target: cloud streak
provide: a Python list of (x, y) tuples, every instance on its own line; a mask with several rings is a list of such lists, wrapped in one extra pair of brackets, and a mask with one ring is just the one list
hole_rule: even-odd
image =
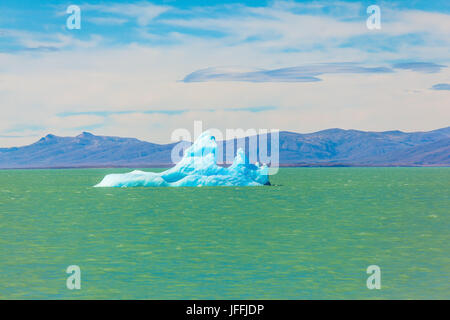
[(90, 115), (103, 117), (107, 117), (112, 115), (131, 114), (139, 113), (144, 114), (159, 114), (172, 115), (185, 113), (188, 110), (140, 110), (142, 111), (136, 110), (113, 111), (105, 111), (101, 110), (103, 111), (97, 111), (75, 112), (66, 112), (58, 113), (57, 116), (60, 117), (69, 117), (83, 115)]
[(398, 63), (393, 65), (393, 68), (399, 69), (408, 70), (425, 73), (436, 73), (441, 71), (441, 69), (446, 67), (445, 65), (435, 64), (437, 63), (423, 62), (407, 62), (405, 63)]
[[(99, 5), (91, 5), (87, 4), (83, 6), (82, 5), (83, 9), (118, 15), (118, 16), (136, 19), (138, 26), (146, 26), (154, 19), (164, 13), (173, 8), (169, 6), (157, 5), (151, 3), (129, 4), (119, 4), (115, 4)], [(97, 20), (93, 22), (101, 23), (105, 23), (118, 22), (118, 18), (114, 18), (117, 20), (110, 20), (115, 17), (109, 17), (109, 19), (103, 18), (96, 18)]]
[(407, 62), (394, 64), (392, 68), (383, 66), (373, 67), (362, 66), (355, 63), (325, 63), (275, 69), (266, 69), (246, 70), (239, 68), (208, 68), (195, 71), (187, 75), (182, 81), (187, 83), (196, 82), (221, 81), (267, 82), (314, 82), (321, 81), (320, 75), (333, 74), (371, 74), (390, 73), (395, 72), (395, 69), (406, 70), (423, 73), (437, 73), (447, 66), (429, 62)]
[(450, 84), (446, 83), (438, 83), (440, 84), (436, 84), (431, 87), (432, 90), (446, 90), (450, 91)]
[(322, 64), (314, 64), (302, 66), (273, 69), (264, 69), (248, 71), (243, 71), (238, 68), (233, 69), (221, 68), (209, 68), (196, 71), (186, 76), (183, 80), (185, 82), (230, 81), (263, 82), (316, 82), (322, 80), (317, 76), (328, 74), (367, 74), (390, 73), (394, 71), (390, 68), (384, 67), (368, 67), (362, 66), (352, 63), (324, 63)]

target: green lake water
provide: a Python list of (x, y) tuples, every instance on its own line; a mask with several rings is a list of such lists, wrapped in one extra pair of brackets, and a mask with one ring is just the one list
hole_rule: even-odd
[[(270, 180), (275, 186), (253, 187), (152, 188), (93, 188), (107, 173), (128, 171), (123, 169), (20, 170), (0, 170), (0, 299), (387, 299), (450, 299), (450, 168), (284, 168)], [(67, 290), (66, 285), (66, 267), (77, 264), (81, 269), (81, 290)], [(378, 265), (381, 269), (381, 290), (369, 290), (366, 286), (368, 265)]]

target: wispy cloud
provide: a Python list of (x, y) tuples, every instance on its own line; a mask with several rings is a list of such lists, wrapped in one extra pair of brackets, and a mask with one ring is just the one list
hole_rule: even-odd
[(398, 63), (393, 65), (393, 68), (400, 69), (408, 70), (425, 73), (436, 73), (440, 71), (447, 66), (443, 65), (442, 65), (430, 62), (406, 62), (404, 63)]
[(322, 81), (316, 76), (327, 74), (341, 74), (364, 73), (391, 73), (392, 69), (385, 67), (369, 67), (363, 66), (353, 63), (325, 63), (323, 64), (316, 64), (301, 66), (276, 69), (263, 69), (251, 71), (244, 71), (237, 68), (232, 69), (228, 68), (209, 68), (196, 71), (186, 76), (182, 81), (186, 82), (225, 81), (269, 82), (311, 82)]
[(44, 127), (39, 125), (29, 124), (17, 124), (2, 132), (7, 134), (12, 133), (20, 133), (34, 131), (39, 131), (43, 129), (44, 129)]
[(309, 75), (305, 75), (300, 72), (296, 72), (294, 68), (289, 68), (273, 70), (262, 70), (258, 71), (242, 72), (220, 68), (208, 68), (206, 69), (198, 70), (186, 76), (183, 80), (185, 83), (193, 82), (222, 81), (235, 81), (258, 82), (311, 82), (320, 81), (319, 78)]
[[(93, 5), (87, 4), (83, 6), (83, 9), (96, 11), (104, 13), (109, 13), (114, 15), (136, 19), (138, 25), (145, 26), (149, 24), (152, 20), (171, 9), (170, 6), (161, 5), (157, 5), (150, 3), (144, 3), (130, 4), (121, 4), (115, 3), (100, 5)], [(101, 19), (96, 21), (102, 21)], [(107, 20), (103, 20), (104, 23)]]
[(27, 51), (52, 52), (64, 49), (72, 49), (83, 48), (87, 49), (95, 47), (99, 45), (103, 39), (102, 36), (94, 34), (89, 35), (85, 40), (77, 39), (74, 35), (61, 33), (47, 33), (31, 31), (27, 31), (12, 29), (7, 30), (3, 29), (0, 33), (1, 38), (8, 39), (8, 45), (1, 49), (0, 51), (7, 52)]
[(29, 137), (33, 138), (36, 136), (34, 135), (0, 135), (0, 138), (10, 139), (23, 138), (31, 138)]
[(87, 17), (86, 20), (95, 24), (102, 25), (122, 25), (124, 24), (129, 20), (124, 18), (110, 17)]
[(438, 83), (440, 84), (436, 84), (431, 87), (432, 90), (450, 90), (450, 84), (446, 83)]
[[(134, 110), (112, 111), (106, 111), (102, 110), (96, 111), (72, 112), (62, 112), (57, 114), (56, 116), (62, 118), (81, 116), (88, 116), (107, 117), (119, 115), (144, 114), (148, 115), (155, 114), (166, 115), (171, 116), (180, 115), (189, 112), (201, 111), (206, 112), (228, 111), (231, 112), (250, 112), (254, 113), (267, 111), (279, 109), (274, 106), (253, 106), (255, 107), (229, 108), (200, 109), (168, 110)], [(22, 131), (20, 130), (14, 130), (17, 131)]]
[(103, 111), (96, 111), (74, 112), (66, 112), (58, 113), (57, 116), (60, 117), (69, 117), (83, 115), (90, 115), (103, 117), (107, 117), (113, 115), (134, 114), (138, 113), (143, 114), (161, 114), (170, 115), (181, 114), (187, 111), (185, 110), (135, 110), (113, 111), (105, 111), (101, 110)]
[(267, 69), (245, 70), (242, 68), (221, 68), (215, 67), (198, 70), (187, 75), (182, 81), (187, 82), (228, 81), (263, 82), (311, 82), (322, 81), (318, 76), (328, 74), (369, 74), (390, 73), (395, 72), (395, 69), (408, 70), (423, 73), (437, 73), (447, 66), (429, 62), (413, 62), (397, 63), (390, 67), (381, 66), (373, 67), (363, 66), (356, 63), (347, 63), (326, 63), (276, 69)]
[(251, 112), (255, 113), (269, 111), (273, 110), (277, 110), (278, 108), (274, 106), (258, 106), (256, 107), (249, 107), (241, 108), (225, 109), (228, 111), (240, 111)]

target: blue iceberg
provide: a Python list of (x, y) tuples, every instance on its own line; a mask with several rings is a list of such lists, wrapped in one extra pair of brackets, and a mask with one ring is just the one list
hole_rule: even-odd
[(136, 170), (129, 173), (121, 174), (112, 174), (106, 175), (100, 183), (94, 187), (162, 187), (213, 186), (255, 186), (270, 185), (268, 177), (268, 167), (265, 165), (253, 164), (249, 164), (243, 150), (239, 149), (232, 165), (228, 168), (218, 166), (216, 161), (217, 145), (214, 137), (207, 131), (202, 133), (196, 141), (185, 152), (182, 159), (172, 168), (160, 173), (148, 172)]

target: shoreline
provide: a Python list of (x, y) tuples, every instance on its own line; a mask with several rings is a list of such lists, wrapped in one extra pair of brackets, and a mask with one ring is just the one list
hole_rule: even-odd
[[(372, 165), (364, 164), (334, 164), (324, 163), (322, 164), (280, 164), (278, 168), (450, 168), (450, 164), (415, 165), (405, 164), (376, 164)], [(0, 168), (0, 170), (39, 170), (62, 169), (149, 169), (156, 168), (167, 169), (172, 168), (175, 164), (170, 165), (164, 164), (147, 164), (145, 165), (105, 165), (101, 166), (97, 165), (64, 166), (21, 167)], [(230, 165), (219, 165), (227, 168)]]

